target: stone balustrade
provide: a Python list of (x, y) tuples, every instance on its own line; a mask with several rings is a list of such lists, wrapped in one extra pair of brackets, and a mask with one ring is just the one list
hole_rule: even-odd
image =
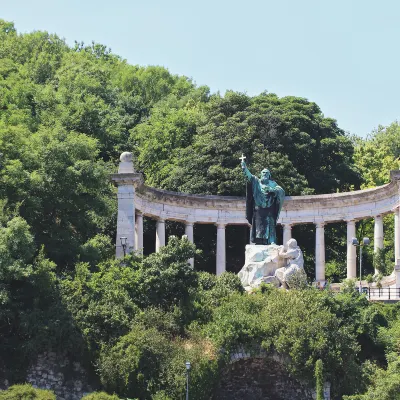
[[(198, 195), (161, 190), (144, 185), (142, 175), (134, 172), (131, 153), (122, 153), (119, 173), (113, 174), (111, 178), (118, 187), (118, 213), (116, 247), (116, 257), (122, 257), (121, 237), (128, 237), (126, 252), (135, 249), (140, 251), (143, 247), (143, 215), (157, 220), (156, 237), (156, 252), (165, 244), (165, 220), (180, 221), (185, 224), (185, 234), (193, 242), (193, 224), (215, 224), (217, 228), (217, 259), (216, 271), (218, 275), (226, 270), (225, 229), (227, 225), (248, 225), (245, 215), (245, 199), (241, 197), (208, 195)], [(383, 216), (394, 212), (395, 220), (395, 260), (400, 259), (400, 225), (399, 221), (400, 191), (400, 171), (391, 171), (391, 182), (385, 185), (369, 189), (340, 193), (286, 197), (278, 223), (283, 225), (283, 240), (285, 244), (290, 237), (293, 225), (304, 224), (314, 224), (316, 228), (316, 280), (323, 282), (325, 278), (325, 247), (324, 232), (326, 224), (344, 221), (347, 222), (347, 278), (356, 278), (356, 248), (350, 243), (356, 232), (355, 222), (367, 218), (375, 218), (374, 241), (374, 249), (383, 248)], [(193, 260), (189, 261), (193, 266)]]

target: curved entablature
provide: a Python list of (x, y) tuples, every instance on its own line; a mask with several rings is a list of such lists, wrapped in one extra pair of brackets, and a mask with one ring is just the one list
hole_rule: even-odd
[[(292, 196), (286, 197), (278, 223), (285, 224), (332, 222), (366, 218), (391, 212), (400, 205), (399, 198), (399, 187), (400, 171), (391, 171), (391, 182), (385, 185), (373, 188), (348, 192), (318, 195)], [(212, 223), (223, 222), (227, 224), (247, 224), (245, 217), (245, 199), (241, 197), (230, 196), (200, 195), (168, 191), (149, 187), (140, 182), (136, 190), (136, 209), (146, 215), (162, 219), (168, 219), (180, 221), (190, 221), (198, 223)]]

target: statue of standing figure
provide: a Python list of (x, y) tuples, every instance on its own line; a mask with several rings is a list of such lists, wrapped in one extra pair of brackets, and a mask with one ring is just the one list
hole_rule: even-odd
[(248, 180), (246, 195), (246, 218), (251, 226), (251, 242), (255, 244), (267, 245), (276, 243), (276, 225), (284, 201), (285, 193), (283, 189), (276, 182), (271, 179), (271, 172), (267, 169), (263, 169), (259, 178), (251, 174), (244, 161), (245, 156), (241, 156), (241, 163), (242, 169)]

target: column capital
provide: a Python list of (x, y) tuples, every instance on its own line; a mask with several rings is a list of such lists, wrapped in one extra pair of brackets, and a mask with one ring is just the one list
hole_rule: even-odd
[(158, 217), (157, 220), (156, 218), (157, 223), (165, 223), (166, 219), (165, 221), (165, 218)]
[(187, 219), (184, 221), (185, 225), (194, 225), (196, 222), (195, 218), (189, 215), (188, 215)]
[(325, 224), (326, 224), (325, 221), (315, 221), (315, 224), (317, 228), (324, 228)]
[(356, 223), (356, 222), (355, 218), (353, 218), (349, 216), (350, 217), (347, 217), (343, 220), (349, 225), (351, 225)]
[(225, 229), (225, 228), (227, 224), (227, 222), (225, 221), (218, 221), (214, 224), (217, 226), (217, 229)]
[(382, 219), (383, 217), (383, 215), (381, 214), (377, 214), (373, 215), (373, 218), (376, 219)]
[(135, 187), (139, 187), (144, 184), (143, 183), (143, 175), (140, 173), (117, 173), (115, 174), (111, 174), (111, 179), (113, 182), (115, 186), (121, 186), (132, 185)]
[(285, 222), (280, 224), (285, 228), (289, 228), (291, 229), (294, 224), (295, 223), (289, 222)]
[(141, 215), (143, 218), (143, 213), (141, 211), (137, 210), (135, 210), (135, 214), (140, 217)]

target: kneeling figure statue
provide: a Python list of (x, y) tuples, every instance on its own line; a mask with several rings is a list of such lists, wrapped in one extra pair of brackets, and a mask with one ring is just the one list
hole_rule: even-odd
[(297, 286), (306, 282), (306, 275), (304, 269), (304, 261), (303, 257), (302, 252), (295, 239), (290, 239), (287, 243), (287, 251), (282, 247), (279, 252), (279, 257), (284, 258), (286, 262), (285, 266), (277, 269), (275, 272), (275, 276), (278, 280), (282, 287), (286, 289)]

